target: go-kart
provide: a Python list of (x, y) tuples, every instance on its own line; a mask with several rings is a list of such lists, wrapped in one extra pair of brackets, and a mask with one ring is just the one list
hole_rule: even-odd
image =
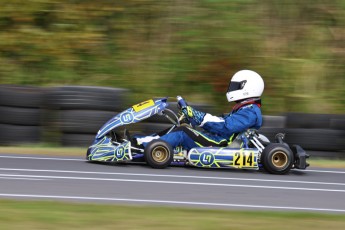
[[(306, 161), (309, 157), (303, 149), (303, 148), (297, 145), (289, 145), (283, 141), (284, 134), (278, 132), (273, 143), (258, 131), (253, 129), (249, 129), (242, 133), (238, 133), (232, 142), (227, 147), (197, 147), (187, 150), (180, 147), (173, 149), (168, 142), (158, 139), (152, 140), (145, 147), (136, 145), (131, 142), (135, 136), (131, 136), (127, 130), (121, 136), (117, 130), (120, 127), (139, 122), (144, 120), (157, 114), (166, 117), (172, 124), (171, 128), (164, 131), (158, 135), (169, 133), (181, 125), (191, 125), (183, 114), (179, 116), (172, 110), (168, 109), (168, 98), (161, 98), (157, 99), (151, 99), (137, 104), (118, 114), (105, 123), (98, 132), (92, 144), (87, 150), (86, 159), (91, 162), (95, 161), (108, 162), (132, 162), (143, 161), (153, 168), (157, 168), (161, 169), (175, 164), (186, 165), (205, 168), (230, 168), (258, 170), (262, 168), (268, 172), (274, 174), (287, 174), (292, 168), (305, 169), (310, 165)], [(178, 104), (187, 104), (182, 98), (178, 96)], [(152, 134), (153, 137), (158, 134)]]

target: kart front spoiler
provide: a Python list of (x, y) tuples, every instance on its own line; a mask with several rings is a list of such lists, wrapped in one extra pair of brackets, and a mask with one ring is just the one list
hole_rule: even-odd
[(130, 141), (126, 141), (122, 143), (120, 143), (114, 144), (111, 140), (111, 139), (107, 137), (103, 137), (103, 138), (96, 140), (93, 145), (92, 145), (88, 148), (86, 160), (93, 161), (114, 162), (129, 161), (133, 159), (131, 151), (131, 145)]

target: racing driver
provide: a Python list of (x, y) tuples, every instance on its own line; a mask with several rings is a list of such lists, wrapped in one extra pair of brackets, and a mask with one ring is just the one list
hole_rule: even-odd
[(262, 126), (261, 103), (261, 98), (264, 88), (264, 82), (261, 76), (256, 72), (249, 70), (242, 70), (235, 73), (232, 77), (227, 90), (226, 95), (228, 102), (234, 102), (236, 103), (230, 113), (222, 117), (216, 116), (194, 109), (194, 108), (183, 103), (182, 104), (178, 97), (178, 103), (181, 111), (189, 121), (191, 124), (202, 128), (203, 130), (199, 131), (189, 126), (179, 126), (169, 133), (164, 135), (148, 136), (140, 138), (136, 138), (137, 143), (135, 144), (146, 146), (148, 142), (159, 138), (169, 143), (173, 149), (180, 146), (187, 150), (196, 147), (217, 146), (224, 147), (231, 143), (235, 136), (237, 134), (251, 128), (258, 129)]

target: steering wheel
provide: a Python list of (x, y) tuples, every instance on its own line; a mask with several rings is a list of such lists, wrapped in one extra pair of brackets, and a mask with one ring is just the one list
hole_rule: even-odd
[[(169, 109), (166, 108), (163, 113), (159, 114), (161, 115), (165, 115), (173, 124), (173, 126), (166, 132), (169, 133), (176, 127), (183, 126), (193, 127), (188, 118), (183, 113), (177, 114), (173, 111)], [(180, 96), (177, 96), (177, 100), (178, 104), (177, 107), (181, 110), (182, 106), (183, 107), (189, 106), (188, 105), (184, 99)], [(167, 113), (167, 112), (175, 118), (177, 120), (173, 120)], [(186, 121), (188, 122), (183, 122)]]

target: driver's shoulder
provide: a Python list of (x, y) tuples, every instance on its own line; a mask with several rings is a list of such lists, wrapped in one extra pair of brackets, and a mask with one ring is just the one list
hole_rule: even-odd
[(239, 110), (232, 114), (239, 114), (237, 115), (244, 114), (249, 113), (249, 114), (251, 113), (255, 114), (260, 113), (261, 115), (261, 111), (260, 107), (255, 104), (248, 104), (250, 105), (246, 105), (240, 108)]

